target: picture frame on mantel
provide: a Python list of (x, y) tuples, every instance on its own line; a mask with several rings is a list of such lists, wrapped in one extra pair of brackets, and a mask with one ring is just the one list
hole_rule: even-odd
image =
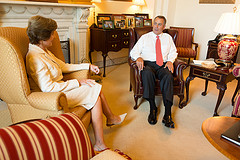
[(202, 4), (235, 4), (235, 0), (199, 0), (199, 3)]

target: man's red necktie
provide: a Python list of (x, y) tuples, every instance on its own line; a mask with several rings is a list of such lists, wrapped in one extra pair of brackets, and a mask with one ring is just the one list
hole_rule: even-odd
[(161, 47), (161, 43), (159, 37), (160, 36), (155, 36), (157, 37), (156, 44), (156, 63), (160, 66), (164, 65), (163, 64), (163, 61)]

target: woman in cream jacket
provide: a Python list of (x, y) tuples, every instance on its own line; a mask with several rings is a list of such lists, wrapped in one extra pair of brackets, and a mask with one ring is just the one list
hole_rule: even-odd
[(69, 64), (65, 63), (54, 56), (47, 48), (52, 46), (52, 42), (54, 38), (54, 32), (57, 28), (57, 24), (54, 20), (40, 16), (34, 16), (29, 19), (27, 31), (28, 36), (30, 41), (28, 55), (27, 53), (26, 62), (28, 75), (29, 75), (43, 92), (63, 92), (66, 94), (69, 108), (73, 108), (76, 106), (81, 105), (87, 109), (87, 110), (91, 110), (92, 121), (95, 137), (95, 141), (94, 150), (99, 151), (103, 150), (107, 148), (104, 142), (103, 135), (102, 114), (103, 112), (107, 119), (107, 126), (121, 124), (127, 114), (125, 114), (118, 116), (112, 113), (102, 92), (101, 91), (101, 85), (90, 79), (80, 80), (74, 79), (66, 81), (62, 80), (63, 76), (62, 73), (67, 73), (79, 70), (89, 69), (97, 74), (99, 72), (99, 68), (96, 66), (88, 63), (78, 64)]

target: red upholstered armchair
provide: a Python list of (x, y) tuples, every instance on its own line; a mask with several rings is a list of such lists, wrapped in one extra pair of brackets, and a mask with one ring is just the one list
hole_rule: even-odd
[[(198, 44), (193, 42), (194, 28), (190, 28), (176, 27), (171, 26), (170, 29), (173, 29), (178, 31), (178, 35), (176, 40), (176, 44), (178, 55), (178, 57), (188, 58), (188, 65), (190, 61), (190, 58), (196, 59), (197, 53)], [(193, 46), (194, 44), (194, 49), (192, 48)]]
[[(186, 104), (182, 103), (182, 101), (184, 98), (184, 94), (185, 80), (184, 82), (182, 71), (187, 67), (186, 63), (178, 59), (176, 59), (174, 63), (174, 71), (173, 75), (174, 79), (174, 95), (177, 95), (180, 99), (179, 104), (179, 108), (183, 108)], [(130, 66), (130, 91), (133, 89), (135, 102), (134, 109), (135, 109), (139, 108), (137, 104), (138, 98), (142, 97), (143, 93), (142, 78), (135, 61), (132, 60), (129, 54), (129, 59), (128, 62)], [(139, 38), (144, 34), (148, 32), (152, 31), (152, 27), (144, 27), (142, 28), (136, 28), (130, 29), (130, 38), (129, 53), (131, 50)], [(169, 29), (165, 29), (163, 32), (170, 34), (173, 38), (174, 42), (176, 41), (177, 33), (179, 33), (175, 30)], [(156, 95), (161, 95), (161, 91), (159, 83), (159, 80), (156, 80), (155, 96)]]

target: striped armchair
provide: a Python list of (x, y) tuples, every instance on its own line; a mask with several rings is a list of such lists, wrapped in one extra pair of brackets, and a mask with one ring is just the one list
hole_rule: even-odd
[(91, 142), (86, 129), (78, 116), (72, 113), (66, 113), (56, 117), (52, 117), (48, 119), (22, 123), (4, 128), (0, 128), (0, 159), (3, 160), (69, 160), (90, 160), (88, 159), (97, 160), (131, 160), (131, 158), (122, 152), (116, 149), (115, 151), (109, 149), (95, 155)]
[[(197, 55), (198, 44), (193, 42), (194, 28), (190, 28), (176, 27), (171, 26), (170, 29), (173, 29), (178, 31), (178, 35), (176, 40), (176, 44), (178, 55), (178, 57), (187, 58), (188, 58), (188, 65), (190, 62), (190, 58), (196, 59)], [(194, 44), (194, 48), (193, 50), (193, 46)]]
[[(12, 123), (15, 123), (31, 119), (42, 119), (48, 117), (52, 117), (67, 112), (75, 112), (81, 119), (86, 127), (90, 125), (91, 113), (81, 106), (76, 107), (71, 110), (68, 110), (68, 104), (66, 99), (66, 95), (62, 92), (41, 92), (35, 83), (31, 83), (31, 79), (27, 76), (25, 64), (26, 55), (28, 51), (29, 39), (26, 32), (26, 28), (10, 27), (0, 27), (0, 46), (1, 44), (0, 54), (1, 58), (0, 59), (0, 97), (7, 105), (11, 115)], [(55, 31), (55, 38), (52, 47), (48, 49), (55, 54), (55, 56), (64, 61), (64, 58), (58, 34)], [(87, 78), (90, 70), (85, 70), (83, 71), (79, 71), (64, 75), (64, 80), (75, 78)]]

